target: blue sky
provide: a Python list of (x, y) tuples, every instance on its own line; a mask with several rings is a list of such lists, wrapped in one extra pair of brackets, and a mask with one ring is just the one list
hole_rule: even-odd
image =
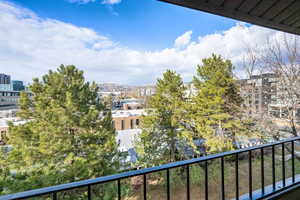
[(135, 85), (153, 84), (162, 73), (168, 69), (176, 70), (183, 77), (184, 81), (190, 81), (194, 75), (197, 64), (201, 64), (201, 59), (209, 56), (213, 53), (219, 54), (226, 58), (231, 59), (234, 64), (238, 65), (244, 57), (246, 44), (261, 44), (266, 43), (267, 39), (276, 35), (276, 31), (238, 22), (230, 19), (213, 15), (198, 11), (177, 6), (154, 0), (0, 0), (0, 72), (11, 74), (13, 78), (30, 82), (33, 77), (40, 77), (50, 69), (55, 69), (61, 64), (73, 64), (85, 71), (86, 79), (98, 82), (111, 82)]
[(220, 31), (226, 30), (235, 25), (236, 21), (226, 18), (190, 9), (169, 4), (155, 0), (125, 0), (117, 4), (112, 5), (102, 4), (102, 1), (97, 0), (94, 2), (84, 3), (71, 3), (67, 0), (14, 0), (13, 2), (29, 9), (33, 11), (42, 18), (49, 18), (59, 20), (79, 26), (91, 28), (98, 32), (103, 34), (126, 46), (143, 50), (157, 50), (172, 45), (173, 39), (182, 34), (188, 30), (193, 30), (194, 34), (198, 36), (204, 35)]

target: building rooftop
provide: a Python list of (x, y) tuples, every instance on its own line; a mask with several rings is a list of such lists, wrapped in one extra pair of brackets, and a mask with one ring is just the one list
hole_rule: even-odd
[(113, 110), (112, 112), (112, 116), (113, 118), (124, 117), (136, 116), (140, 116), (144, 114), (145, 114), (145, 110), (143, 109), (137, 109), (133, 110)]

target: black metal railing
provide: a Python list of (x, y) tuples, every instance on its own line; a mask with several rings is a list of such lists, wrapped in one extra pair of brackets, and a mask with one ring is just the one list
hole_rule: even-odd
[[(89, 200), (93, 199), (91, 190), (91, 186), (111, 182), (115, 182), (117, 185), (117, 192), (116, 196), (118, 200), (120, 200), (122, 195), (121, 186), (122, 188), (121, 180), (132, 177), (141, 176), (143, 177), (143, 200), (147, 199), (147, 175), (156, 172), (166, 172), (166, 199), (170, 200), (171, 195), (170, 184), (170, 169), (181, 167), (185, 167), (186, 179), (186, 196), (187, 200), (190, 200), (191, 196), (190, 167), (192, 164), (203, 163), (204, 172), (204, 187), (205, 199), (208, 200), (210, 195), (208, 190), (209, 180), (208, 168), (209, 169), (208, 161), (220, 159), (220, 176), (221, 199), (224, 200), (226, 191), (225, 188), (224, 161), (226, 157), (232, 156), (234, 159), (235, 191), (235, 200), (248, 199), (262, 199), (292, 187), (300, 183), (300, 179), (296, 178), (295, 165), (295, 143), (300, 142), (300, 137), (293, 138), (273, 143), (227, 152), (177, 162), (165, 164), (160, 166), (131, 171), (113, 175), (59, 185), (38, 189), (12, 194), (0, 197), (1, 200), (24, 199), (46, 195), (50, 195), (53, 200), (58, 199), (58, 193), (75, 189), (87, 187), (87, 194), (86, 198)], [(242, 153), (248, 154), (248, 179), (248, 194), (246, 195), (240, 196), (239, 186), (243, 183), (239, 179), (239, 158)], [(253, 191), (252, 159), (253, 159), (253, 151), (258, 151), (260, 155), (260, 190)], [(271, 148), (272, 178), (272, 185), (268, 186), (265, 186), (265, 160), (264, 156), (267, 148)], [(281, 158), (282, 176), (280, 189), (277, 187), (276, 176), (275, 149), (277, 146), (281, 146)], [(291, 169), (292, 173), (290, 178), (286, 180), (286, 170), (285, 153), (286, 145), (290, 145), (289, 152), (291, 155)]]

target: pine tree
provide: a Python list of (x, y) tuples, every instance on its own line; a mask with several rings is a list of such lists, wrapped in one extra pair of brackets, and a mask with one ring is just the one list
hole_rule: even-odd
[(184, 148), (189, 145), (193, 145), (192, 136), (181, 129), (180, 121), (182, 120), (183, 105), (185, 101), (185, 88), (180, 76), (173, 71), (167, 70), (163, 75), (163, 79), (158, 79), (156, 86), (156, 94), (152, 96), (149, 102), (149, 108), (147, 112), (147, 115), (142, 118), (142, 132), (137, 143), (137, 148), (140, 162), (146, 166), (152, 166), (174, 161), (180, 159), (180, 157), (184, 157)]
[(241, 108), (242, 99), (237, 91), (239, 89), (233, 76), (233, 70), (234, 68), (232, 64), (229, 60), (225, 60), (221, 57), (213, 54), (212, 57), (208, 58), (202, 60), (203, 65), (198, 65), (197, 70), (197, 76), (194, 77), (193, 82), (194, 85), (197, 89), (197, 94), (192, 98), (191, 103), (187, 106), (188, 114), (185, 119), (194, 129), (195, 137), (205, 140), (206, 151), (217, 152), (233, 149), (236, 136), (243, 134), (247, 131), (245, 125), (247, 123), (242, 121)]
[[(106, 109), (100, 102), (97, 94), (98, 88), (95, 83), (86, 82), (83, 75), (83, 71), (78, 70), (75, 66), (65, 66), (61, 65), (57, 71), (51, 71), (42, 77), (42, 80), (34, 79), (33, 83), (29, 88), (34, 96), (30, 97), (24, 93), (21, 95), (19, 116), (28, 122), (24, 124), (16, 126), (10, 123), (8, 138), (8, 144), (13, 145), (13, 150), (8, 154), (3, 162), (6, 166), (7, 173), (4, 181), (4, 187), (8, 193), (64, 183), (102, 176), (115, 172), (118, 167), (116, 162), (117, 146), (115, 139), (116, 133), (113, 127), (110, 110)], [(15, 171), (15, 175), (11, 175), (11, 171)]]

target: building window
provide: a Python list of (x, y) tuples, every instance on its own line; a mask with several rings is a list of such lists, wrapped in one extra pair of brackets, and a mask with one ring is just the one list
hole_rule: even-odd
[(112, 124), (113, 128), (117, 128), (115, 126), (115, 121), (113, 119)]
[(139, 122), (140, 123), (138, 118), (137, 120), (136, 118), (136, 126), (139, 126)]
[(121, 130), (124, 130), (125, 128), (125, 124), (124, 120), (121, 120)]
[(134, 127), (134, 122), (132, 118), (130, 121), (130, 128), (133, 129)]

